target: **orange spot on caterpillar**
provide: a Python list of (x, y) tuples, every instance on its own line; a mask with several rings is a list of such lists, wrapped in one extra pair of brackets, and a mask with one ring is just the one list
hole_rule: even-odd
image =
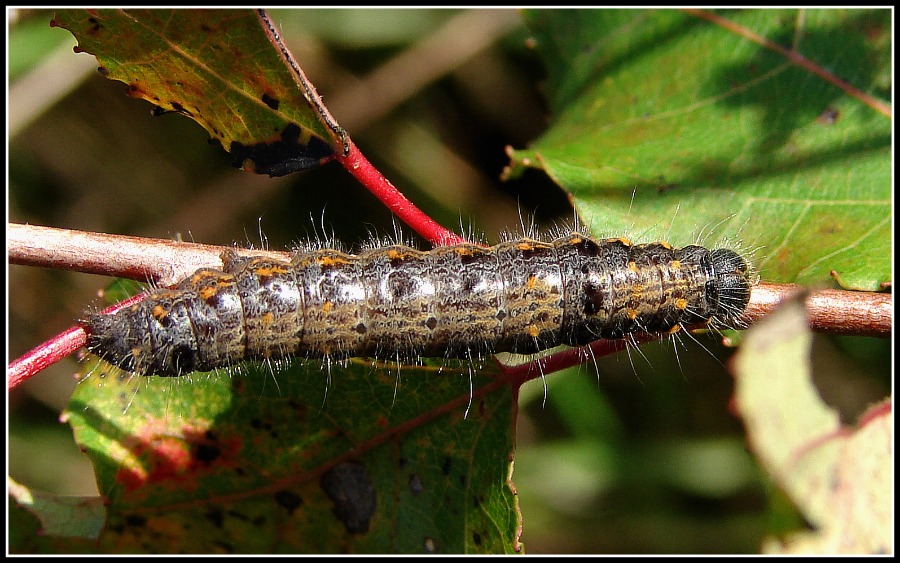
[(158, 321), (162, 321), (168, 314), (168, 310), (161, 305), (158, 304), (153, 307), (152, 312), (153, 317)]
[(338, 255), (334, 255), (332, 256), (325, 256), (319, 257), (318, 262), (321, 266), (326, 267), (333, 267), (348, 264), (351, 262), (346, 258)]
[(288, 267), (284, 265), (272, 264), (266, 264), (266, 265), (254, 268), (254, 271), (257, 276), (261, 278), (265, 278), (270, 277), (274, 275), (280, 274), (284, 274), (288, 271)]

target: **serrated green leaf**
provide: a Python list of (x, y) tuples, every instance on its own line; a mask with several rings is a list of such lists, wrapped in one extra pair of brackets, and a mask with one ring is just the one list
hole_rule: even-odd
[(108, 524), (99, 541), (100, 552), (275, 553), (281, 552), (442, 553), (497, 553), (517, 550), (518, 505), (508, 481), (514, 440), (515, 395), (510, 386), (488, 376), (477, 375), (469, 409), (469, 369), (382, 366), (360, 361), (330, 368), (330, 376), (320, 362), (297, 361), (273, 372), (266, 366), (243, 366), (238, 374), (197, 374), (178, 379), (117, 377), (110, 366), (96, 367), (75, 393), (67, 413), (79, 443), (93, 460), (100, 490), (108, 501)]
[(58, 10), (53, 23), (68, 30), (78, 39), (79, 49), (96, 56), (106, 77), (128, 83), (127, 95), (147, 100), (163, 110), (181, 113), (197, 121), (209, 134), (232, 154), (234, 164), (248, 170), (278, 176), (316, 165), (333, 155), (332, 138), (265, 34), (254, 10), (135, 10), (104, 9), (100, 10)]
[[(755, 263), (765, 281), (826, 284), (834, 275), (845, 288), (875, 290), (891, 280), (891, 120), (866, 103), (742, 35), (684, 12), (665, 10), (537, 10), (525, 14), (548, 70), (547, 93), (555, 116), (550, 129), (527, 150), (513, 151), (512, 175), (529, 166), (541, 168), (569, 193), (587, 229), (596, 234), (628, 234), (641, 239), (664, 238), (678, 245), (738, 240), (755, 254)], [(877, 98), (891, 99), (891, 23), (889, 10), (734, 10), (719, 14), (743, 28), (796, 51), (844, 81)]]

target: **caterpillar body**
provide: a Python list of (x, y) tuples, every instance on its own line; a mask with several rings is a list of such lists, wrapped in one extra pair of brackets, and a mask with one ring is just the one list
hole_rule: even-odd
[(93, 314), (86, 318), (89, 350), (125, 370), (144, 375), (172, 376), (230, 366), (249, 360), (300, 356), (326, 358), (369, 357), (405, 360), (420, 357), (468, 358), (498, 352), (532, 353), (563, 344), (577, 347), (599, 339), (617, 339), (634, 332), (675, 332), (681, 325), (703, 323), (723, 326), (744, 312), (752, 285), (748, 262), (733, 250), (688, 246), (678, 249), (662, 242), (636, 245), (623, 238), (597, 239), (574, 233), (548, 242), (525, 238), (504, 242), (491, 247), (461, 244), (422, 251), (400, 245), (375, 248), (351, 255), (331, 248), (298, 253), (288, 262), (265, 257), (241, 257), (232, 251), (223, 252), (223, 270), (200, 269), (172, 289), (154, 289), (140, 302), (111, 315)]

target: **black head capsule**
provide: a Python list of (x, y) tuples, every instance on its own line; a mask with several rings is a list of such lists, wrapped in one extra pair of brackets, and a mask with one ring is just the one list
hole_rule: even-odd
[(123, 334), (121, 322), (112, 315), (94, 314), (83, 320), (88, 333), (86, 346), (90, 352), (98, 354), (104, 360), (126, 371), (135, 372), (136, 368), (135, 356), (132, 352), (139, 343), (133, 341), (130, 330)]
[(197, 359), (190, 321), (182, 306), (162, 308), (172, 304), (163, 299), (148, 298), (144, 301), (110, 315), (96, 314), (88, 316), (85, 323), (88, 334), (86, 347), (101, 358), (125, 371), (143, 375), (178, 376), (202, 368)]
[(730, 249), (716, 249), (709, 252), (708, 261), (711, 275), (707, 287), (713, 286), (713, 290), (710, 294), (712, 307), (712, 316), (714, 321), (724, 321), (738, 317), (744, 310), (749, 302), (752, 284), (749, 265), (743, 257)]

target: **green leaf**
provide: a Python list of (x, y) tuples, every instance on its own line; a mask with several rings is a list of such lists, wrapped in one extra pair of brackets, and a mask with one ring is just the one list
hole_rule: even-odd
[(254, 10), (59, 10), (53, 23), (68, 30), (80, 41), (78, 48), (97, 57), (102, 75), (128, 84), (127, 95), (148, 100), (162, 110), (178, 112), (195, 120), (218, 142), (232, 154), (235, 166), (260, 173), (278, 176), (315, 166), (333, 154), (331, 137), (264, 32)]
[(342, 366), (300, 361), (273, 370), (268, 366), (243, 366), (232, 378), (223, 373), (196, 374), (175, 380), (155, 377), (134, 379), (103, 364), (89, 366), (91, 373), (75, 392), (66, 414), (80, 444), (92, 460), (108, 508), (107, 525), (98, 543), (99, 552), (248, 553), (252, 552), (473, 553), (511, 552), (517, 550), (518, 504), (508, 481), (514, 441), (515, 392), (490, 371), (474, 378), (471, 408), (468, 368), (383, 366), (356, 360)]
[[(737, 241), (751, 252), (764, 281), (829, 284), (832, 270), (842, 287), (875, 291), (891, 280), (891, 120), (865, 102), (738, 33), (681, 11), (613, 10), (535, 11), (524, 13), (548, 72), (547, 91), (554, 117), (552, 126), (529, 149), (512, 152), (511, 175), (527, 167), (541, 168), (571, 195), (579, 217), (593, 234), (626, 232), (639, 239), (664, 238), (679, 246), (701, 240), (706, 243)], [(737, 25), (799, 53), (831, 74), (877, 98), (891, 99), (891, 14), (889, 10), (737, 10), (719, 14)]]

